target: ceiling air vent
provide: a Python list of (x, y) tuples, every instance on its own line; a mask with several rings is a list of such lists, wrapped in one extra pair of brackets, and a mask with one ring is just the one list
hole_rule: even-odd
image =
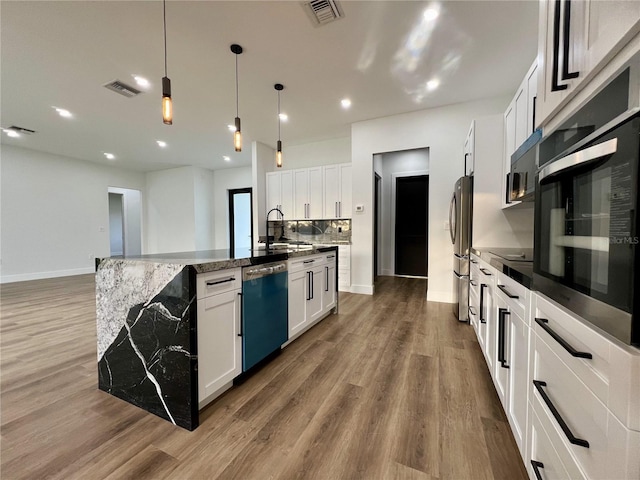
[(141, 91), (119, 80), (114, 80), (114, 81), (104, 84), (104, 87), (110, 90), (129, 98), (136, 96), (141, 93)]
[(303, 3), (303, 6), (307, 12), (315, 26), (319, 26), (336, 20), (343, 17), (344, 15), (341, 8), (335, 0), (311, 0), (313, 1)]

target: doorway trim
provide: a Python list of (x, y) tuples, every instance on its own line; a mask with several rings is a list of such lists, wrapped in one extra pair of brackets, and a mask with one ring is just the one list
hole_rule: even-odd
[(246, 188), (230, 189), (228, 191), (229, 221), (229, 252), (235, 252), (234, 225), (234, 201), (233, 199), (235, 194), (250, 193), (251, 238), (251, 248), (253, 248), (254, 242), (253, 207), (253, 191), (252, 187), (244, 187)]
[[(412, 171), (393, 173), (391, 175), (391, 221), (390, 225), (392, 226), (391, 235), (391, 272), (392, 276), (400, 276), (395, 274), (395, 254), (396, 234), (395, 230), (396, 216), (396, 180), (400, 177), (429, 176), (429, 170), (420, 170), (418, 171)], [(428, 271), (427, 273), (427, 277), (415, 277), (418, 278), (428, 278)], [(429, 256), (429, 250), (427, 250), (427, 256)], [(429, 231), (427, 231), (427, 239), (428, 235)], [(427, 223), (427, 230), (428, 228), (428, 221)]]

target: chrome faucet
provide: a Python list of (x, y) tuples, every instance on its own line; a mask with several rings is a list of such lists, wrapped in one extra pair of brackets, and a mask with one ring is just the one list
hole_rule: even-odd
[[(266, 219), (266, 234), (265, 245), (266, 245), (265, 249), (268, 253), (269, 249), (269, 224), (268, 226), (269, 218), (269, 214), (274, 211), (275, 211), (279, 212), (282, 218), (283, 223), (284, 221), (284, 216), (283, 212), (279, 209), (277, 208), (273, 208), (267, 212)], [(275, 231), (274, 233), (274, 241), (275, 239)]]

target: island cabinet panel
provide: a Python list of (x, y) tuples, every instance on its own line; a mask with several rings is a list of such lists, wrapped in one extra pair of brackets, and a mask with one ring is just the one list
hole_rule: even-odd
[[(229, 387), (233, 379), (242, 372), (242, 339), (240, 330), (241, 314), (241, 288), (239, 288), (241, 276), (241, 269), (236, 269), (198, 276), (198, 284), (220, 289), (224, 292), (205, 296), (199, 296), (197, 302), (198, 386), (198, 394), (199, 408), (203, 407), (217, 396), (220, 390)], [(233, 286), (237, 280), (238, 287)]]
[(196, 334), (196, 273), (191, 267), (181, 265), (159, 264), (111, 259), (101, 261), (96, 273), (96, 287), (99, 389), (144, 409), (189, 430), (195, 429), (198, 425)]

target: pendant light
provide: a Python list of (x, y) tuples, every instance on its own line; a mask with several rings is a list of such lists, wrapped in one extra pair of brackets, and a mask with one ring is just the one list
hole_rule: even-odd
[(238, 55), (243, 54), (243, 49), (240, 45), (236, 44), (232, 44), (230, 48), (235, 55), (235, 68), (236, 90), (236, 113), (235, 122), (234, 143), (234, 147), (236, 152), (241, 152), (242, 147), (241, 121), (239, 117), (239, 110), (238, 105), (239, 101), (238, 86)]
[(283, 85), (278, 83), (273, 86), (277, 92), (277, 96), (278, 100), (277, 104), (278, 122), (278, 136), (276, 154), (276, 166), (281, 169), (282, 165), (282, 143), (280, 137), (280, 128), (281, 124), (280, 109), (280, 92), (284, 89)]
[(164, 60), (165, 74), (162, 80), (162, 106), (163, 124), (172, 125), (172, 120), (173, 114), (171, 92), (171, 82), (167, 75), (167, 58), (166, 35), (166, 0), (163, 0), (163, 22), (164, 44)]

